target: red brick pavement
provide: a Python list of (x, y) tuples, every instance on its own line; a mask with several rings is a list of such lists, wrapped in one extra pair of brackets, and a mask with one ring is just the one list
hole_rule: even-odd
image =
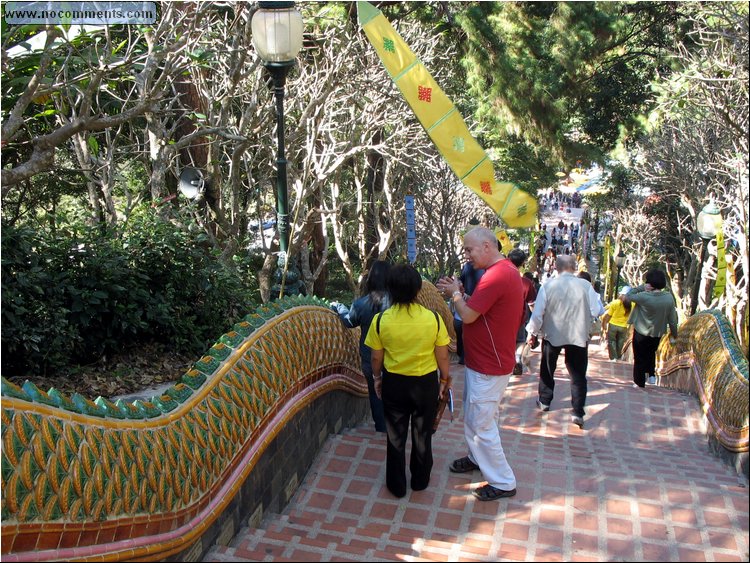
[(630, 365), (606, 362), (606, 351), (595, 344), (590, 348), (589, 385), (585, 429), (571, 424), (569, 384), (562, 364), (558, 367), (556, 393), (550, 412), (542, 414), (535, 407), (539, 352), (534, 353), (531, 373), (511, 379), (501, 408), (502, 442), (518, 480), (516, 497), (488, 502), (477, 501), (469, 492), (483, 482), (480, 471), (458, 475), (448, 471), (450, 461), (466, 454), (461, 413), (463, 366), (453, 365), (457, 417), (451, 422), (445, 417), (433, 443), (435, 461), (430, 488), (396, 500), (384, 486), (385, 439), (367, 424), (329, 438), (283, 515), (271, 515), (259, 529), (243, 528), (229, 546), (214, 546), (207, 561), (748, 561), (748, 482), (708, 451), (700, 407), (692, 396), (658, 386), (636, 389), (631, 386)]

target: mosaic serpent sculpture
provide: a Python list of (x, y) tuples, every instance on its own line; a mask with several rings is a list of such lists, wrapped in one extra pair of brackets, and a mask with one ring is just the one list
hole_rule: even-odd
[[(101, 397), (92, 401), (78, 394), (68, 397), (53, 389), (46, 393), (28, 381), (20, 387), (2, 378), (2, 561), (146, 561), (173, 558), (193, 546), (227, 506), (275, 436), (294, 414), (322, 395), (338, 389), (364, 398), (368, 389), (360, 370), (358, 350), (359, 330), (347, 330), (323, 300), (310, 297), (287, 297), (259, 308), (222, 337), (172, 388), (148, 401), (114, 402)], [(417, 300), (440, 313), (455, 340), (451, 313), (433, 285), (426, 281)]]
[(748, 360), (738, 344), (735, 333), (726, 317), (717, 310), (707, 310), (690, 317), (679, 327), (678, 338), (673, 346), (666, 337), (662, 339), (657, 354), (657, 371), (661, 377), (659, 385), (690, 392), (698, 397), (707, 421), (707, 434), (713, 450), (733, 464), (738, 472), (748, 475), (749, 430), (748, 425), (749, 394), (748, 389)]

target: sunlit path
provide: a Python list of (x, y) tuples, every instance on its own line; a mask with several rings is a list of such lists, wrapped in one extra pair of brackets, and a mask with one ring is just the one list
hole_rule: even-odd
[(479, 472), (458, 475), (448, 472), (449, 461), (465, 454), (461, 413), (462, 366), (454, 365), (458, 417), (452, 422), (444, 421), (434, 440), (435, 467), (429, 489), (395, 500), (384, 487), (385, 440), (366, 425), (329, 439), (283, 515), (269, 517), (259, 529), (243, 529), (229, 547), (215, 547), (209, 555), (209, 561), (363, 561), (382, 560), (405, 561), (571, 561), (739, 561), (748, 559), (748, 491), (744, 479), (708, 451), (698, 403), (692, 396), (656, 386), (635, 390), (631, 385), (630, 364), (610, 363), (598, 342), (590, 346), (589, 393), (584, 431), (570, 423), (568, 377), (558, 368), (556, 392), (550, 413), (540, 413), (535, 406), (539, 351), (532, 352), (532, 373), (513, 378), (504, 397), (502, 441), (518, 479), (518, 494), (511, 499), (481, 503), (469, 491), (483, 482)]

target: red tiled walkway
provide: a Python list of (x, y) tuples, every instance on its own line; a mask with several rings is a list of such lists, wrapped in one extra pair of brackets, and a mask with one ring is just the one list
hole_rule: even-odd
[(661, 387), (631, 388), (630, 365), (605, 362), (606, 352), (595, 343), (590, 349), (589, 384), (585, 430), (570, 423), (568, 379), (561, 361), (552, 411), (543, 415), (535, 407), (539, 352), (533, 354), (532, 374), (513, 378), (506, 391), (501, 417), (503, 444), (518, 481), (516, 497), (489, 502), (478, 502), (469, 491), (483, 482), (479, 471), (459, 475), (448, 472), (450, 460), (465, 455), (461, 409), (463, 366), (452, 365), (457, 408), (455, 421), (444, 420), (433, 441), (435, 461), (430, 488), (396, 500), (384, 486), (385, 439), (367, 425), (330, 437), (283, 515), (272, 515), (259, 529), (242, 529), (229, 547), (214, 547), (207, 561), (748, 561), (748, 482), (708, 451), (698, 400), (689, 395)]

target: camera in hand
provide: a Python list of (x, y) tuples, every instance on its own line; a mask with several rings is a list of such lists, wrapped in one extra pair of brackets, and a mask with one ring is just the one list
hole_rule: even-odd
[(539, 345), (539, 340), (537, 335), (532, 335), (530, 343), (530, 348), (533, 349), (537, 348)]

